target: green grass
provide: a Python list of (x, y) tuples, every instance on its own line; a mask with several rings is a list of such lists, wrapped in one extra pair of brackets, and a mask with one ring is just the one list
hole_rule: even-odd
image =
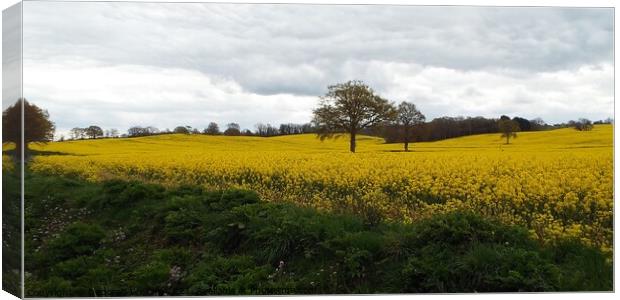
[(525, 229), (496, 222), (471, 213), (459, 212), (438, 215), (415, 224), (371, 222), (356, 216), (324, 213), (290, 204), (262, 202), (254, 192), (238, 190), (209, 191), (193, 186), (166, 188), (156, 185), (116, 180), (102, 183), (90, 183), (74, 179), (28, 174), (26, 181), (26, 297), (64, 296), (137, 296), (160, 295), (296, 294), (463, 292), (612, 290), (612, 264), (600, 251), (570, 240), (563, 240), (551, 245), (542, 245), (532, 240)]

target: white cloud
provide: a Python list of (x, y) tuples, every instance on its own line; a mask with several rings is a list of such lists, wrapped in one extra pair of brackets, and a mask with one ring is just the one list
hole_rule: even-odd
[(431, 67), (421, 69), (417, 66), (409, 67), (401, 65), (383, 64), (377, 63), (375, 68), (369, 72), (382, 79), (389, 74), (395, 78), (391, 83), (380, 90), (388, 98), (400, 101), (404, 100), (416, 102), (422, 110), (432, 117), (447, 116), (474, 116), (497, 117), (502, 114), (530, 118), (541, 117), (548, 122), (562, 122), (579, 117), (585, 117), (597, 120), (612, 116), (613, 112), (613, 64), (586, 65), (574, 70), (555, 71), (534, 73), (527, 76), (515, 75), (510, 72), (468, 71)]
[(316, 103), (316, 97), (281, 94), (266, 96), (245, 91), (240, 85), (232, 80), (206, 74), (193, 70), (177, 69), (135, 65), (104, 65), (90, 60), (70, 63), (54, 63), (46, 64), (25, 62), (25, 67), (30, 72), (24, 73), (25, 93), (30, 101), (47, 109), (58, 127), (60, 134), (74, 127), (83, 127), (94, 124), (107, 128), (116, 128), (124, 131), (131, 126), (155, 126), (161, 129), (173, 128), (179, 125), (189, 125), (203, 129), (211, 120), (223, 126), (230, 122), (240, 123), (243, 128), (253, 129), (254, 125), (259, 122), (277, 124), (291, 122), (301, 123), (310, 121), (312, 108)]

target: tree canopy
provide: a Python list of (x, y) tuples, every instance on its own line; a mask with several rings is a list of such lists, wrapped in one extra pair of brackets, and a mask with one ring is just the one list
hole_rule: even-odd
[(349, 82), (329, 86), (327, 94), (321, 98), (318, 108), (313, 110), (313, 123), (317, 128), (317, 134), (321, 140), (340, 136), (347, 133), (350, 135), (350, 151), (355, 152), (356, 148), (355, 137), (361, 130), (374, 127), (385, 122), (390, 121), (395, 119), (397, 112), (393, 105), (387, 100), (380, 97), (369, 87), (360, 81), (347, 81)]
[(87, 128), (86, 129), (86, 133), (90, 138), (95, 139), (103, 136), (104, 134), (104, 133), (101, 127), (93, 125), (92, 125)]
[(227, 124), (227, 128), (224, 132), (224, 135), (231, 136), (237, 136), (241, 135), (240, 125), (236, 123), (229, 123)]
[(501, 133), (501, 137), (506, 139), (506, 144), (509, 144), (510, 140), (510, 138), (516, 138), (517, 136), (517, 132), (521, 130), (520, 129), (517, 122), (514, 121), (509, 119), (504, 118), (500, 118), (498, 122), (498, 127)]
[(214, 122), (210, 122), (207, 128), (205, 129), (204, 129), (203, 133), (209, 135), (218, 135), (220, 134), (220, 130), (218, 124)]
[[(3, 115), (3, 142), (13, 142), (16, 146), (16, 156), (21, 152), (22, 147), (26, 150), (29, 143), (36, 142), (48, 142), (53, 140), (55, 129), (54, 123), (50, 121), (48, 112), (29, 102), (25, 99), (21, 98), (16, 103), (4, 110)], [(23, 108), (23, 145), (22, 142), (22, 106)]]
[(408, 145), (411, 139), (411, 127), (420, 124), (424, 123), (426, 117), (416, 108), (415, 104), (403, 101), (398, 107), (398, 121), (403, 128), (404, 133), (403, 137), (404, 141), (404, 145), (405, 151), (409, 151)]
[(189, 134), (190, 132), (190, 128), (187, 128), (190, 126), (177, 126), (174, 130), (173, 132), (176, 133), (185, 134)]
[(576, 130), (581, 131), (587, 131), (592, 130), (593, 126), (592, 122), (589, 119), (581, 118), (576, 121), (573, 120), (569, 121), (569, 126), (574, 127)]

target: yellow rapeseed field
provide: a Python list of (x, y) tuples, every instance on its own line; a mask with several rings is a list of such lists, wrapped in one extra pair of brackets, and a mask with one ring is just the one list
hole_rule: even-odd
[(359, 137), (357, 154), (348, 153), (348, 138), (322, 142), (313, 135), (284, 136), (267, 138), (190, 135), (166, 135), (138, 138), (53, 142), (46, 145), (32, 145), (33, 149), (50, 153), (35, 157), (30, 164), (31, 171), (51, 174), (74, 175), (93, 181), (115, 178), (134, 179), (171, 185), (197, 184), (211, 188), (239, 187), (255, 190), (267, 201), (289, 201), (322, 209), (360, 213), (370, 220), (382, 216), (390, 219), (409, 222), (440, 212), (458, 209), (470, 209), (505, 222), (524, 225), (541, 241), (551, 242), (558, 237), (575, 237), (609, 252), (612, 246), (613, 212), (613, 129), (611, 125), (596, 125), (592, 131), (582, 132), (570, 129), (522, 133), (508, 145), (496, 134), (472, 136), (434, 142), (413, 144), (410, 152), (401, 152), (402, 144), (384, 144), (382, 139), (371, 137)]

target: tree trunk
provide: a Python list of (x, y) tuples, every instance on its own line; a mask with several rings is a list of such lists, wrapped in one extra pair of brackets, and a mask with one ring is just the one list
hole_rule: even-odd
[(409, 130), (408, 126), (405, 126), (404, 131), (404, 146), (405, 152), (408, 152), (409, 150)]
[(510, 136), (508, 134), (506, 137), (506, 144), (509, 144), (509, 140)]
[(356, 147), (356, 132), (354, 131), (353, 130), (350, 134), (350, 152), (355, 153)]
[(15, 162), (20, 162), (22, 158), (22, 150), (23, 146), (21, 142), (15, 142), (15, 147), (14, 154)]
[[(20, 142), (15, 142), (15, 147), (13, 155), (15, 164), (20, 164), (22, 161), (27, 162), (29, 157), (29, 150), (27, 144), (25, 144), (25, 145)], [(23, 151), (23, 155), (22, 157), (22, 153)]]

